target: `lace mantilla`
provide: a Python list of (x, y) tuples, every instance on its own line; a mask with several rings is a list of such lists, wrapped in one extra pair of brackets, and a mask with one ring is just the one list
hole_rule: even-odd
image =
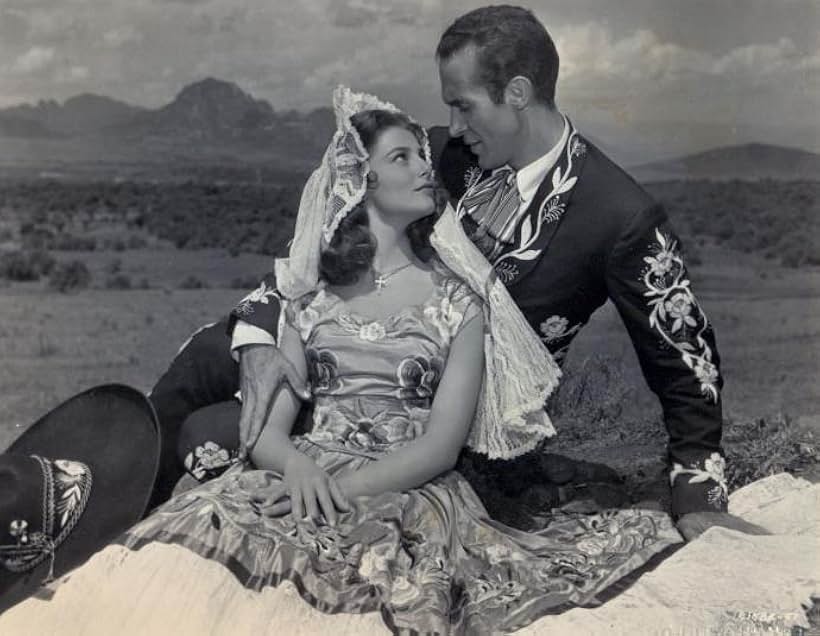
[(528, 452), (536, 447), (542, 440), (556, 433), (544, 406), (547, 398), (557, 386), (561, 371), (544, 344), (520, 311), (501, 280), (495, 275), (491, 265), (466, 235), (452, 208), (448, 205), (435, 227), (431, 242), (444, 263), (468, 284), (477, 295), (484, 299), (485, 326), (485, 375), (476, 411), (475, 421), (468, 436), (467, 444), (470, 448), (491, 458), (508, 459)]
[[(329, 243), (342, 220), (363, 200), (367, 189), (367, 176), (369, 172), (369, 154), (351, 120), (357, 113), (371, 110), (384, 110), (392, 112), (401, 112), (396, 106), (365, 93), (358, 93), (339, 85), (334, 92), (333, 101), (337, 129), (318, 167), (314, 171), (304, 187), (297, 217), (295, 231), (288, 258), (275, 260), (275, 268), (278, 291), (287, 299), (297, 298), (316, 288), (319, 276), (319, 258), (323, 242)], [(427, 162), (431, 162), (430, 144), (425, 129), (419, 126), (423, 134), (423, 148)]]

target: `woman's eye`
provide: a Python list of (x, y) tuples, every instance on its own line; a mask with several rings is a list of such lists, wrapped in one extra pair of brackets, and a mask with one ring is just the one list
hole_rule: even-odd
[(407, 159), (407, 154), (403, 152), (399, 153), (394, 156), (394, 161), (406, 161)]

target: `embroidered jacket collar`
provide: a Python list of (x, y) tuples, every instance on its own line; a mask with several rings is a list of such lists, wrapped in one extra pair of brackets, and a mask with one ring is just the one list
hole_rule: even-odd
[(570, 128), (567, 118), (563, 117), (564, 124), (560, 139), (548, 152), (520, 169), (516, 173), (516, 180), (521, 202), (519, 210), (525, 210), (532, 201), (541, 183), (558, 161), (569, 136)]

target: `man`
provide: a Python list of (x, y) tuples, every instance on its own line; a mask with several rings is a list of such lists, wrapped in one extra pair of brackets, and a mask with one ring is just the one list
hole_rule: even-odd
[[(751, 531), (756, 529), (726, 513), (727, 491), (720, 448), (721, 416), (719, 361), (712, 330), (692, 291), (676, 238), (661, 208), (625, 173), (582, 136), (554, 104), (559, 58), (550, 36), (530, 11), (515, 6), (480, 7), (457, 19), (442, 36), (437, 49), (442, 98), (450, 108), (449, 139), (433, 129), (431, 137), (438, 172), (458, 208), (467, 232), (492, 264), (527, 319), (559, 361), (593, 312), (609, 298), (616, 305), (633, 342), (648, 384), (661, 401), (670, 441), (672, 510), (686, 539), (715, 524)], [(299, 392), (304, 392), (304, 382), (275, 347), (274, 333), (279, 309), (274, 280), (268, 280), (233, 311), (233, 348), (240, 360), (239, 382), (243, 399), (239, 435), (242, 454), (257, 438), (274, 391), (285, 379)], [(163, 424), (196, 407), (229, 398), (237, 388), (237, 369), (217, 377), (214, 365), (204, 372), (200, 360), (213, 355), (214, 327), (185, 348), (152, 394)], [(224, 337), (220, 345), (226, 358), (227, 344)]]

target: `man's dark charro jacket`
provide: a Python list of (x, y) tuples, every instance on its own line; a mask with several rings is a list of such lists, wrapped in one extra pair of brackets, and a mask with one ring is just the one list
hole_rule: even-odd
[[(676, 236), (662, 208), (631, 177), (573, 129), (557, 163), (548, 173), (517, 229), (514, 242), (493, 259), (494, 268), (527, 319), (559, 362), (592, 313), (609, 298), (615, 304), (634, 345), (647, 383), (660, 400), (668, 433), (672, 488), (672, 511), (676, 516), (695, 511), (726, 511), (727, 493), (720, 444), (722, 423), (719, 360), (713, 332), (693, 293)], [(451, 139), (443, 127), (430, 129), (431, 148), (438, 176), (455, 206), (467, 189), (482, 178), (474, 157), (459, 139)], [(272, 273), (257, 291), (236, 306), (231, 316), (275, 334), (279, 310)], [(474, 225), (468, 215), (463, 220), (469, 235)]]

